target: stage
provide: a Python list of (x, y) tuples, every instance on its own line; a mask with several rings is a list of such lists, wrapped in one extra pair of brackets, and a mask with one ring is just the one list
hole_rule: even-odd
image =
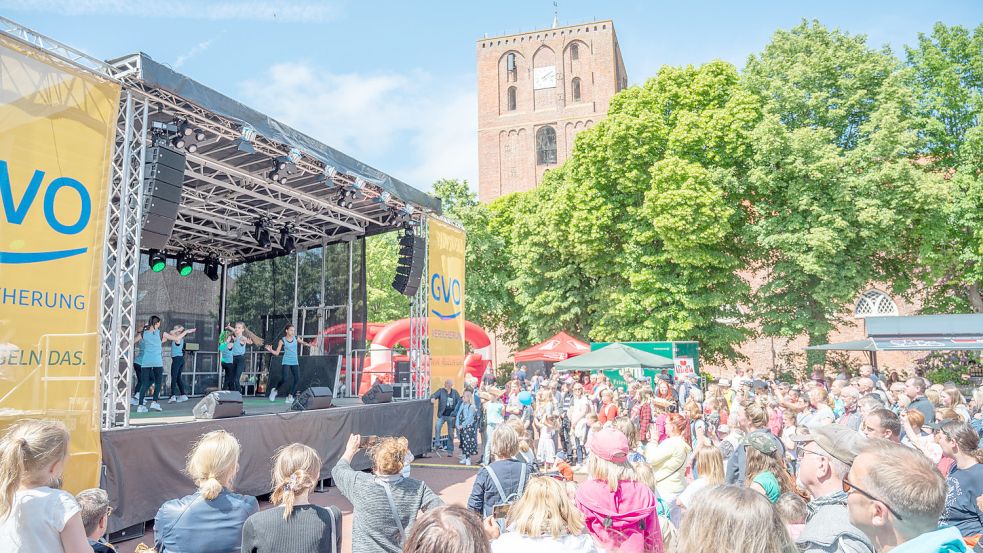
[[(270, 493), (271, 458), (279, 448), (294, 442), (304, 443), (316, 449), (324, 462), (321, 475), (323, 479), (329, 478), (331, 469), (342, 454), (349, 434), (392, 436), (406, 436), (413, 454), (418, 456), (431, 450), (433, 409), (430, 400), (417, 400), (365, 406), (357, 399), (334, 400), (337, 405), (327, 409), (307, 411), (290, 411), (281, 397), (274, 403), (264, 398), (247, 398), (244, 405), (247, 415), (235, 418), (195, 421), (190, 413), (197, 400), (176, 404), (162, 404), (163, 412), (133, 413), (130, 428), (102, 432), (102, 450), (105, 469), (103, 486), (108, 492), (114, 508), (109, 526), (110, 534), (138, 525), (130, 536), (142, 533), (143, 523), (152, 520), (163, 501), (194, 493), (195, 487), (184, 471), (185, 460), (194, 442), (205, 432), (223, 429), (235, 435), (242, 445), (239, 472), (233, 485), (237, 492), (252, 495), (261, 495)], [(352, 462), (356, 469), (370, 468), (370, 462), (362, 453)]]

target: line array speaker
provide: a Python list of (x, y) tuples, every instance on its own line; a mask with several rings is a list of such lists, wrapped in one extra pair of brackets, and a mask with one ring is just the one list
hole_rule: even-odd
[(181, 193), (183, 188), (186, 154), (182, 151), (159, 145), (148, 149), (145, 170), (145, 193), (141, 240), (141, 248), (163, 250), (171, 236), (180, 204)]
[(396, 272), (392, 285), (399, 293), (411, 297), (415, 295), (420, 285), (426, 256), (426, 241), (423, 237), (407, 232), (400, 239), (400, 249)]
[(371, 404), (390, 403), (393, 398), (393, 385), (382, 383), (376, 383), (361, 397), (363, 404)]
[(237, 417), (244, 414), (243, 403), (243, 398), (240, 392), (232, 391), (215, 391), (206, 396), (194, 407), (193, 412), (195, 419), (213, 419)]
[(311, 387), (306, 390), (297, 396), (291, 406), (291, 410), (300, 411), (328, 408), (332, 406), (332, 399), (333, 395), (332, 390), (328, 387)]

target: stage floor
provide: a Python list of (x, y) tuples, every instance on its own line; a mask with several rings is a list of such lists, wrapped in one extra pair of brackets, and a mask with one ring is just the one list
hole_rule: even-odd
[[(172, 404), (162, 400), (160, 404), (162, 408), (161, 412), (151, 410), (146, 413), (136, 413), (136, 406), (131, 406), (130, 425), (137, 426), (194, 422), (193, 408), (203, 398), (195, 397), (186, 402)], [(270, 402), (267, 397), (253, 397), (245, 396), (244, 403), (245, 416), (277, 414), (290, 412), (290, 405), (286, 404), (283, 397), (278, 397), (275, 402)], [(360, 406), (363, 402), (358, 398), (336, 398), (332, 400), (333, 407), (341, 407)]]

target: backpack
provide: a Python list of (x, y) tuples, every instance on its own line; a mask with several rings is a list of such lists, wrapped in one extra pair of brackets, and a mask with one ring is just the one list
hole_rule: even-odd
[[(492, 513), (483, 513), (483, 517), (493, 513), (496, 507), (508, 506), (510, 508), (523, 494), (529, 469), (528, 465), (521, 463), (520, 468), (521, 473), (518, 490), (511, 495), (507, 495), (497, 475), (491, 467), (491, 465), (486, 466), (485, 468), (500, 497), (500, 502), (492, 506)], [(500, 524), (504, 525), (504, 521)]]

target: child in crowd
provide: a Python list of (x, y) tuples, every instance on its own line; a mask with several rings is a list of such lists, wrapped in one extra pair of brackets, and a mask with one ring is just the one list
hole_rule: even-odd
[(590, 451), (590, 446), (592, 441), (592, 437), (603, 428), (603, 425), (599, 422), (597, 414), (592, 412), (585, 417), (587, 421), (585, 441), (585, 450), (586, 448), (588, 459), (591, 454)]
[(802, 532), (805, 525), (808, 512), (807, 504), (802, 497), (795, 493), (789, 492), (781, 495), (775, 505), (775, 507), (781, 519), (786, 526), (792, 539), (796, 540)]
[(555, 458), (556, 462), (553, 468), (568, 482), (573, 482), (574, 478), (573, 470), (571, 466), (567, 461), (567, 455), (563, 450), (557, 452)]
[(55, 488), (62, 476), (68, 455), (69, 433), (63, 422), (42, 420), (23, 420), (12, 425), (0, 441), (0, 546), (6, 551), (57, 553), (92, 553), (81, 518), (79, 505), (71, 494)]
[(556, 454), (555, 441), (556, 428), (558, 427), (558, 419), (556, 413), (550, 413), (543, 417), (542, 422), (536, 421), (535, 423), (539, 432), (539, 438), (537, 446), (537, 457), (540, 461), (542, 468), (547, 469), (554, 463)]
[(82, 523), (90, 545), (94, 553), (109, 553), (116, 552), (115, 548), (103, 539), (108, 529), (108, 520), (111, 510), (107, 492), (98, 488), (93, 488), (82, 491), (75, 497), (81, 510)]

